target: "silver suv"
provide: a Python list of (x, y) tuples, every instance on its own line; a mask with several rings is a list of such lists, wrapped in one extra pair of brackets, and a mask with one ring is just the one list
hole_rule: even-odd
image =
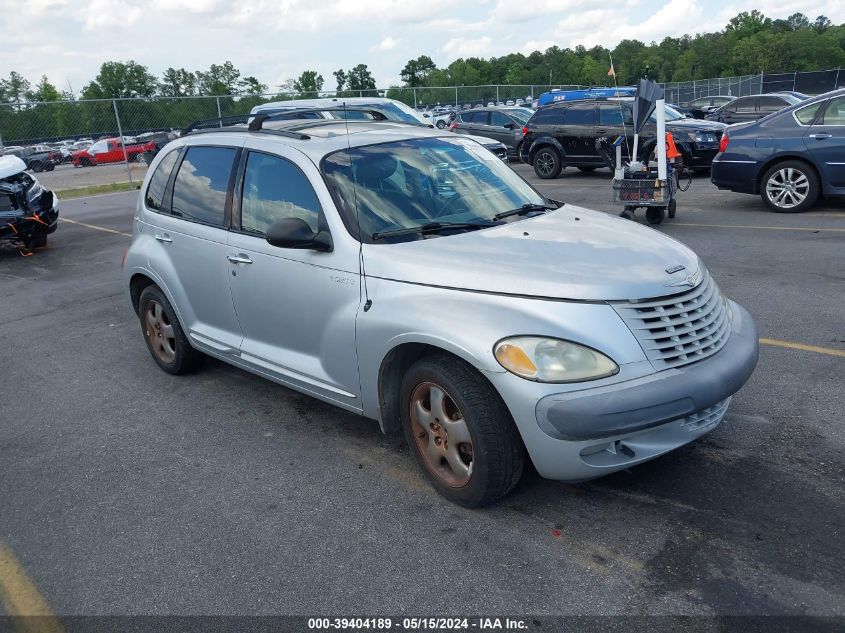
[(427, 478), (448, 499), (469, 507), (492, 502), (515, 487), (529, 458), (544, 477), (570, 481), (589, 479), (628, 468), (682, 446), (718, 426), (733, 395), (747, 381), (758, 359), (754, 321), (742, 307), (724, 297), (698, 257), (683, 245), (655, 231), (618, 218), (545, 198), (492, 154), (464, 137), (389, 121), (257, 120), (250, 127), (231, 127), (188, 135), (167, 145), (153, 161), (142, 188), (124, 268), (125, 283), (152, 358), (167, 373), (193, 371), (206, 354), (379, 422), (384, 432), (402, 431)]

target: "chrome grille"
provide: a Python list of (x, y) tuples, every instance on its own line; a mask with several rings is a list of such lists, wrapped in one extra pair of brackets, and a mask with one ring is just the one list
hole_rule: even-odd
[(724, 298), (715, 282), (706, 271), (702, 269), (703, 279), (696, 287), (683, 293), (654, 299), (613, 303), (613, 307), (635, 335), (648, 358), (658, 370), (686, 365), (711, 356), (720, 350), (727, 341), (730, 331), (730, 314)]

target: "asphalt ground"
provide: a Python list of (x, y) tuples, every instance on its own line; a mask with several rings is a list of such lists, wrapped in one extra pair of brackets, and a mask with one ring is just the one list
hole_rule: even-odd
[[(678, 217), (657, 228), (697, 250), (725, 292), (751, 310), (765, 343), (755, 375), (737, 395), (722, 425), (699, 441), (645, 465), (590, 483), (570, 485), (529, 476), (504, 501), (483, 510), (467, 510), (447, 503), (427, 485), (401, 440), (382, 436), (376, 424), (213, 360), (192, 376), (174, 377), (160, 371), (149, 356), (120, 280), (120, 261), (127, 244), (136, 192), (64, 201), (61, 225), (46, 248), (25, 259), (14, 249), (0, 248), (0, 364), (3, 368), (0, 409), (0, 547), (13, 554), (16, 574), (0, 574), (0, 594), (23, 577), (55, 614), (300, 614), (371, 615), (532, 614), (845, 615), (843, 453), (845, 441), (845, 202), (827, 201), (801, 216), (766, 212), (759, 198), (719, 192), (701, 176), (678, 199)], [(551, 197), (615, 213), (606, 170), (587, 175), (568, 169), (557, 181), (538, 181), (527, 167), (514, 167)], [(7, 615), (22, 608), (5, 601)], [(813, 346), (814, 352), (779, 344)]]

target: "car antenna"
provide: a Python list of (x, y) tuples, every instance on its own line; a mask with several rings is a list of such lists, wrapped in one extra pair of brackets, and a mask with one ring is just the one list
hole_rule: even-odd
[[(622, 120), (623, 134), (628, 152), (629, 152), (629, 161), (633, 162), (637, 159), (631, 156), (631, 148), (628, 143), (627, 130), (626, 128), (624, 111), (621, 100), (620, 102), (617, 97), (617, 102), (619, 106), (620, 115)], [(618, 84), (617, 77), (612, 58), (612, 53), (608, 51), (610, 62), (610, 68), (608, 74), (613, 77), (614, 87), (614, 95), (618, 94)]]
[(363, 292), (365, 301), (363, 308), (364, 312), (368, 312), (372, 305), (372, 301), (369, 299), (363, 253), (363, 245), (362, 232), (359, 217), (359, 206), (357, 196), (357, 187), (355, 171), (353, 167), (353, 157), (351, 149), (351, 143), (349, 131), (349, 120), (346, 100), (344, 98), (342, 105), (344, 120), (346, 130), (347, 148), (349, 159), (349, 166), (353, 187), (353, 199), (355, 207), (356, 226), (358, 234), (359, 250), (359, 272), (361, 279), (361, 284), (358, 288), (363, 288)]

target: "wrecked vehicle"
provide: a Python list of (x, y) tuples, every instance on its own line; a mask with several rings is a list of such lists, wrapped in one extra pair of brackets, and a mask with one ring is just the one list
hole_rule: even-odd
[(0, 160), (0, 241), (9, 240), (27, 249), (43, 247), (47, 242), (47, 236), (55, 231), (58, 225), (58, 198), (53, 192), (44, 188), (35, 177), (25, 172), (26, 164), (16, 156), (2, 156)]

